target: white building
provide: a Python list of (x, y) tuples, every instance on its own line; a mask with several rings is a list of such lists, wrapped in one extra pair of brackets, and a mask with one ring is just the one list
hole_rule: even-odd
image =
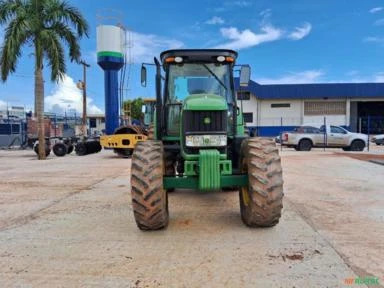
[(90, 131), (89, 131), (91, 135), (100, 134), (105, 130), (105, 115), (103, 114), (88, 114), (87, 117), (88, 127)]
[(242, 109), (246, 125), (255, 135), (264, 136), (273, 136), (302, 124), (321, 124), (325, 123), (342, 126), (354, 131), (360, 131), (373, 134), (384, 133), (384, 83), (323, 84), (265, 85), (261, 85), (251, 81), (249, 86), (237, 91), (238, 99), (238, 104)]

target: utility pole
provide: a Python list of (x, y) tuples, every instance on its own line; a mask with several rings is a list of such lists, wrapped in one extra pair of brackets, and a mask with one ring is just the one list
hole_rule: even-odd
[(90, 67), (90, 65), (85, 62), (84, 60), (80, 61), (80, 64), (83, 65), (83, 81), (79, 80), (78, 85), (77, 83), (78, 88), (82, 90), (83, 94), (83, 115), (82, 119), (83, 133), (84, 136), (87, 136), (87, 107), (87, 103), (86, 96), (87, 98), (86, 87), (87, 87), (86, 80), (86, 69)]

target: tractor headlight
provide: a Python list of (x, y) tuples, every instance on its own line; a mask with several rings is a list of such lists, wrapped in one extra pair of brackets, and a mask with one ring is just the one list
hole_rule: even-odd
[(227, 146), (227, 136), (225, 135), (188, 135), (190, 136), (186, 136), (186, 146), (189, 147), (220, 147)]

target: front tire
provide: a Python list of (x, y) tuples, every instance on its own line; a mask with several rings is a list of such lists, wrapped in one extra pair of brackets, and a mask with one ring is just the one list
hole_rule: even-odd
[(248, 174), (248, 186), (241, 187), (239, 195), (240, 203), (241, 217), (245, 225), (252, 227), (270, 227), (276, 225), (280, 219), (283, 206), (283, 184), (281, 160), (276, 145), (272, 139), (258, 138), (251, 138), (243, 141), (241, 148), (241, 171)]
[(162, 141), (148, 140), (146, 141), (137, 143), (137, 144), (132, 157), (131, 180), (131, 189), (132, 203), (134, 215), (138, 228), (142, 230), (156, 230), (164, 228), (167, 226), (169, 217), (168, 212), (168, 204), (167, 193), (163, 187), (164, 160), (163, 155), (164, 154)]

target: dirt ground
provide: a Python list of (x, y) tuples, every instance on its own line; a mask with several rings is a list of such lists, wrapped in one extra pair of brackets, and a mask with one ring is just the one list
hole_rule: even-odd
[(195, 191), (178, 190), (169, 195), (170, 223), (167, 230), (152, 232), (142, 232), (136, 228), (131, 207), (129, 186), (130, 160), (117, 158), (109, 151), (82, 157), (71, 155), (61, 158), (51, 156), (45, 161), (38, 161), (32, 151), (0, 151), (0, 287), (364, 287), (364, 285), (346, 285), (344, 279), (371, 276), (379, 278), (380, 286), (384, 284), (384, 217), (383, 166), (352, 158), (341, 153), (315, 151), (310, 152), (282, 151), (285, 187), (284, 215), (276, 227), (268, 229), (249, 229), (241, 223), (237, 191), (202, 194)]

